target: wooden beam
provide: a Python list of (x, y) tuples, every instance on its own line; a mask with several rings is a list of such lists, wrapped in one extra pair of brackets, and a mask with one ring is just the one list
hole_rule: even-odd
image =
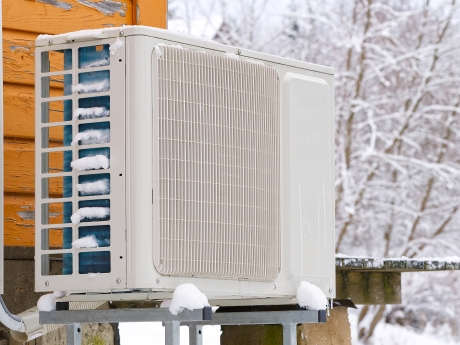
[(155, 27), (167, 29), (167, 0), (133, 0), (133, 16), (132, 23), (138, 25), (142, 25)]
[[(330, 344), (351, 345), (350, 325), (348, 318), (347, 308), (340, 307), (331, 310), (327, 322), (322, 324), (302, 324), (297, 327), (297, 344), (301, 345), (324, 344)], [(222, 333), (220, 339), (220, 345), (252, 345), (256, 344), (271, 345), (283, 345), (283, 330), (281, 325), (268, 325), (236, 326), (221, 326)]]
[(350, 298), (356, 304), (371, 304), (375, 305), (390, 304), (401, 304), (401, 273), (397, 272), (385, 272), (346, 270), (340, 270), (336, 272), (336, 299), (343, 299)]

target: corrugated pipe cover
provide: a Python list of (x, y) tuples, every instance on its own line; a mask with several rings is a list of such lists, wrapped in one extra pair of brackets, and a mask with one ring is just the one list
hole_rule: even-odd
[[(17, 315), (17, 317), (21, 318), (25, 326), (25, 331), (23, 332), (11, 330), (11, 334), (14, 339), (20, 342), (25, 342), (30, 341), (36, 338), (53, 331), (63, 326), (64, 325), (43, 325), (39, 324), (39, 311), (37, 307), (33, 307)], [(96, 309), (107, 302), (101, 302), (71, 302), (69, 308), (71, 310)]]

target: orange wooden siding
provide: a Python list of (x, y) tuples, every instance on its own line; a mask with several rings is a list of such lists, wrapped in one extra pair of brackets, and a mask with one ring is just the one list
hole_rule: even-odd
[[(3, 0), (3, 52), (4, 74), (3, 86), (4, 96), (4, 151), (5, 193), (5, 246), (34, 246), (34, 134), (35, 130), (34, 107), (34, 43), (38, 34), (58, 34), (83, 29), (90, 29), (135, 24), (165, 28), (167, 17), (167, 0), (118, 0), (114, 1), (102, 0)], [(57, 181), (51, 181), (50, 186), (50, 195), (59, 195), (62, 191), (62, 185)], [(62, 133), (57, 131), (50, 133), (50, 137), (57, 142), (62, 139)], [(52, 236), (52, 243), (60, 241), (59, 236)]]

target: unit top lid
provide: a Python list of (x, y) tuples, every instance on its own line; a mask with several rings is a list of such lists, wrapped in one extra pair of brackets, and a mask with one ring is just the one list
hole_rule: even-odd
[(153, 37), (167, 44), (169, 43), (182, 44), (190, 48), (194, 47), (207, 49), (222, 52), (231, 52), (247, 58), (290, 66), (322, 73), (333, 75), (335, 70), (330, 67), (295, 60), (257, 52), (246, 49), (221, 44), (215, 41), (193, 35), (145, 26), (125, 26), (119, 27), (85, 30), (78, 31), (56, 35), (39, 35), (36, 40), (36, 47), (52, 46), (69, 43), (121, 37), (134, 36), (146, 36)]

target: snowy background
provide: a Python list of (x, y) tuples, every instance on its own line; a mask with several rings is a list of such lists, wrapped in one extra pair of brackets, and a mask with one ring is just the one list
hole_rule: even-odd
[[(164, 345), (165, 343), (164, 329), (161, 323), (157, 322), (141, 322), (139, 323), (121, 323), (119, 327), (120, 331), (121, 343), (123, 345)], [(205, 326), (203, 329), (203, 345), (220, 345), (220, 326)], [(181, 336), (181, 345), (188, 345), (189, 343), (188, 327), (184, 326), (180, 328)]]
[[(336, 191), (336, 250), (340, 253), (378, 257), (429, 257), (460, 256), (459, 212), (460, 202), (460, 140), (459, 123), (460, 101), (460, 5), (454, 1), (354, 0), (169, 0), (169, 29), (198, 35), (224, 43), (305, 61), (335, 67)], [(455, 312), (460, 309), (459, 272), (403, 274), (403, 305), (361, 308), (350, 315), (354, 343), (389, 344), (454, 344), (460, 341), (460, 321)], [(122, 344), (164, 344), (163, 331), (159, 325), (123, 324), (121, 330)], [(204, 332), (205, 344), (218, 344), (219, 329)]]

